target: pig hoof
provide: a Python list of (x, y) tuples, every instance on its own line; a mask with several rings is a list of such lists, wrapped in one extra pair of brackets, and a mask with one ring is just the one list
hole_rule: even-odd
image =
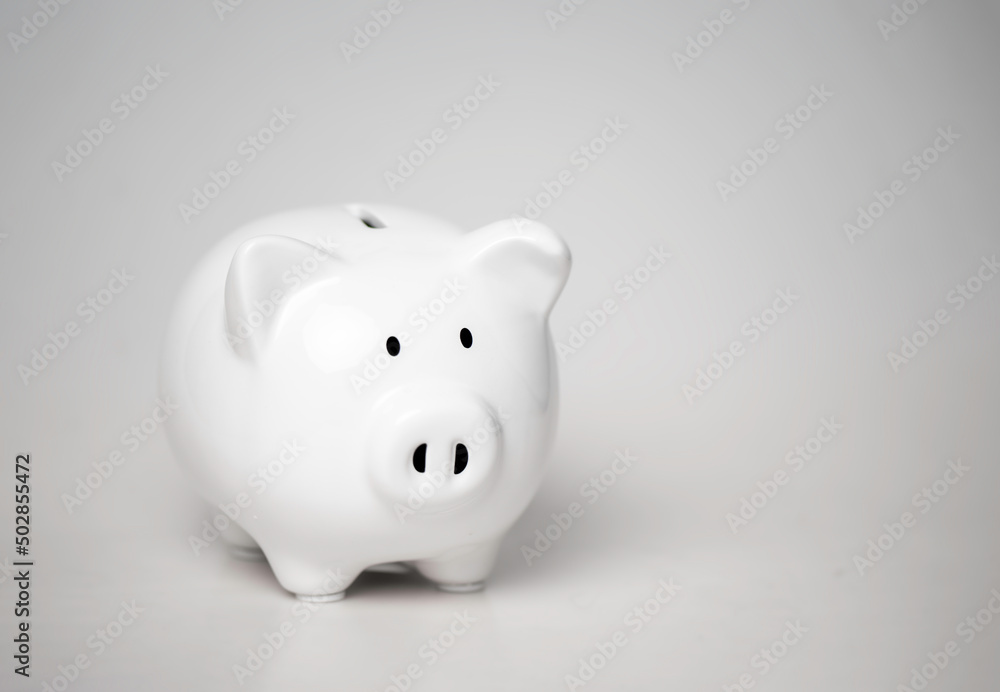
[(459, 583), (455, 584), (447, 583), (436, 583), (436, 587), (443, 592), (452, 593), (467, 593), (476, 592), (482, 590), (485, 585), (485, 581), (475, 581), (477, 582)]
[(329, 603), (342, 600), (345, 596), (346, 591), (336, 592), (336, 593), (312, 595), (308, 594), (295, 594), (298, 600), (309, 603)]

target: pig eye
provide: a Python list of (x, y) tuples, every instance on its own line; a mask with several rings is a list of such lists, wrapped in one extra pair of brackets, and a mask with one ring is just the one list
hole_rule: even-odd
[[(386, 349), (390, 356), (397, 356), (400, 351), (400, 344), (398, 340), (395, 336), (390, 336), (386, 342)], [(471, 342), (471, 336), (470, 339)]]
[(462, 344), (466, 349), (471, 348), (473, 342), (473, 338), (471, 332), (466, 328), (462, 328), (460, 335), (460, 339)]

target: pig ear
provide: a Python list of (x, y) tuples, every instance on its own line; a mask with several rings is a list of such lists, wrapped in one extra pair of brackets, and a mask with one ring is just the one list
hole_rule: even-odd
[(317, 247), (293, 238), (274, 235), (265, 235), (249, 239), (239, 246), (233, 257), (226, 280), (224, 298), (227, 339), (238, 355), (250, 359), (257, 357), (266, 345), (282, 310), (287, 302), (291, 287), (283, 278), (290, 276), (290, 272), (311, 256), (314, 261), (331, 260), (332, 256)]
[(498, 282), (505, 293), (514, 294), (521, 303), (542, 315), (547, 316), (566, 283), (571, 265), (571, 256), (568, 246), (556, 233), (543, 224), (521, 218), (516, 218), (493, 223), (467, 234), (462, 240), (464, 260), (472, 276), (477, 276)]

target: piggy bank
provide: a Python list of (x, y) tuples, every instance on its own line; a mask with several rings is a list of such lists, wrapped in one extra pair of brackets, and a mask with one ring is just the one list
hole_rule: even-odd
[(183, 285), (168, 327), (160, 373), (161, 391), (178, 405), (166, 424), (170, 445), (204, 497), (231, 522), (224, 537), (243, 550), (262, 550), (281, 586), (305, 600), (336, 601), (361, 571), (387, 565), (416, 570), (443, 590), (468, 591), (481, 588), (495, 560), (500, 540), (537, 492), (555, 429), (558, 402), (557, 367), (547, 318), (568, 277), (571, 261), (567, 245), (545, 225), (522, 219), (501, 221), (470, 232), (424, 214), (392, 207), (353, 205), (288, 212), (246, 225), (211, 248)]

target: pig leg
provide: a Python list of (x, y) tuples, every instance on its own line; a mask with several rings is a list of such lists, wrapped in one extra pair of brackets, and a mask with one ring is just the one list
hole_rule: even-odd
[(268, 561), (280, 584), (287, 590), (295, 594), (297, 598), (303, 601), (320, 603), (337, 601), (344, 598), (346, 589), (360, 573), (361, 569), (342, 565), (321, 565), (282, 553), (272, 554), (268, 553)]
[(424, 577), (435, 583), (438, 588), (444, 591), (457, 593), (477, 591), (483, 588), (485, 581), (495, 562), (500, 542), (499, 538), (487, 542), (459, 547), (434, 558), (415, 561), (414, 566)]

